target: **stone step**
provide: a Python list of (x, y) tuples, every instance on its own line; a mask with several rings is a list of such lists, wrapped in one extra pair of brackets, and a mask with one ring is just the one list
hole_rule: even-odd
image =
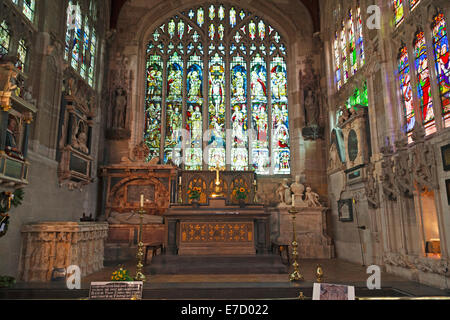
[(245, 274), (287, 274), (288, 270), (286, 265), (283, 264), (279, 255), (234, 256), (186, 256), (166, 255), (154, 256), (153, 261), (145, 270), (148, 274), (156, 275), (157, 274)]

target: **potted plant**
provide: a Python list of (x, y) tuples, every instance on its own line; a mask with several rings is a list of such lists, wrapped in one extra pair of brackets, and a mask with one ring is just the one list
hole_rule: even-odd
[(189, 198), (192, 202), (193, 206), (198, 208), (199, 206), (199, 202), (201, 194), (201, 188), (199, 187), (193, 187), (189, 189), (187, 193), (188, 193)]
[(242, 208), (245, 207), (245, 202), (249, 193), (249, 191), (244, 187), (238, 187), (240, 188), (236, 188), (233, 192), (236, 199), (238, 199), (240, 207)]

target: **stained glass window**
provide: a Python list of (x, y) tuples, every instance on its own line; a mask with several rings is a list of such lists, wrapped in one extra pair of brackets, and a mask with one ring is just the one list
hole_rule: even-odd
[(166, 128), (164, 158), (164, 162), (167, 163), (171, 161), (178, 166), (181, 162), (181, 141), (182, 115), (183, 81), (183, 62), (180, 56), (175, 52), (168, 62), (168, 66), (166, 104)]
[(420, 2), (422, 0), (410, 0), (411, 11), (415, 9)]
[(19, 41), (18, 50), (18, 61), (16, 66), (19, 70), (24, 71), (25, 71), (25, 67), (27, 55), (27, 48), (25, 42), (26, 41), (22, 39)]
[(290, 142), (288, 114), (287, 82), (286, 65), (283, 57), (275, 57), (271, 63), (271, 80), (272, 102), (272, 131), (273, 135), (272, 140), (272, 147), (274, 170), (274, 174), (290, 173)]
[(0, 57), (2, 57), (7, 55), (9, 51), (10, 41), (10, 37), (11, 39), (9, 28), (5, 20), (0, 25)]
[(32, 22), (34, 22), (35, 13), (35, 9), (36, 1), (34, 0), (12, 0), (13, 3), (18, 6), (19, 10), (21, 10), (26, 17)]
[(428, 65), (427, 48), (424, 33), (425, 32), (421, 31), (416, 33), (414, 44), (415, 56), (415, 64), (417, 76), (418, 84), (418, 93), (420, 101), (420, 105), (422, 113), (422, 119), (427, 134), (433, 133), (436, 130), (435, 125), (435, 119), (433, 107), (433, 103), (431, 90), (430, 71)]
[(351, 77), (355, 74), (358, 69), (358, 60), (357, 62), (358, 57), (356, 49), (355, 36), (355, 28), (353, 12), (350, 8), (349, 12), (348, 27), (348, 31), (349, 39), (348, 46), (350, 58), (350, 63)]
[(237, 56), (232, 59), (230, 72), (231, 80), (231, 121), (232, 135), (231, 158), (231, 169), (243, 171), (248, 169), (249, 160), (248, 157), (247, 112), (247, 76), (246, 63), (243, 57)]
[(251, 83), (250, 88), (251, 92), (252, 110), (252, 126), (255, 131), (256, 129), (256, 137), (253, 137), (252, 153), (253, 165), (256, 172), (260, 174), (268, 174), (270, 170), (269, 139), (269, 124), (267, 104), (268, 103), (267, 88), (267, 70), (265, 61), (259, 54), (251, 61), (251, 73), (250, 77)]
[(342, 66), (342, 71), (344, 78), (344, 84), (348, 82), (349, 76), (349, 69), (348, 71), (349, 66), (347, 50), (347, 35), (345, 26), (343, 25), (341, 30), (340, 37)]
[(408, 54), (406, 46), (403, 46), (400, 50), (398, 58), (398, 67), (400, 86), (403, 101), (404, 105), (404, 113), (406, 121), (406, 125), (405, 130), (409, 137), (410, 136), (414, 127), (415, 123), (415, 113), (413, 103), (413, 95), (412, 88), (410, 80), (410, 70), (409, 63)]
[[(146, 114), (144, 138), (151, 151), (149, 158), (160, 157), (165, 162), (171, 161), (178, 164), (175, 160), (181, 152), (183, 161), (180, 165), (184, 170), (199, 170), (216, 168), (238, 171), (254, 170), (258, 174), (290, 174), (290, 140), (288, 106), (286, 56), (288, 50), (281, 35), (263, 19), (245, 10), (227, 5), (210, 4), (179, 12), (168, 19), (151, 33), (147, 50), (147, 76), (145, 108)], [(176, 133), (178, 128), (184, 129), (181, 135)]]
[(357, 9), (357, 30), (356, 35), (358, 40), (357, 41), (357, 45), (359, 53), (359, 62), (361, 67), (364, 66), (365, 62), (364, 38), (363, 35), (363, 25), (360, 6)]
[(185, 170), (202, 170), (202, 164), (203, 155), (202, 151), (203, 119), (202, 113), (203, 105), (203, 64), (202, 57), (194, 55), (189, 58), (187, 73), (187, 99), (186, 128), (189, 134), (188, 140), (188, 145), (185, 156)]
[(147, 61), (147, 83), (145, 117), (145, 123), (144, 138), (150, 150), (149, 159), (159, 157), (160, 153), (161, 128), (162, 96), (163, 74), (163, 63), (161, 57), (157, 55), (151, 55)]
[(436, 64), (436, 68), (439, 82), (439, 87), (443, 110), (442, 112), (445, 124), (445, 127), (450, 127), (450, 71), (449, 52), (448, 45), (447, 26), (443, 14), (441, 13), (435, 17), (432, 25), (433, 35), (433, 44)]
[(86, 79), (89, 85), (94, 86), (95, 70), (97, 38), (94, 23), (96, 19), (96, 14), (95, 5), (91, 1), (90, 9), (87, 14), (83, 14), (79, 4), (71, 1), (70, 0), (67, 9), (67, 27), (65, 39), (65, 59), (69, 62), (71, 67), (78, 72), (82, 78)]
[(341, 72), (340, 63), (340, 55), (339, 42), (338, 33), (336, 33), (334, 43), (334, 47), (335, 67), (335, 80), (337, 85), (338, 91), (342, 86)]
[(395, 26), (396, 26), (400, 25), (403, 21), (404, 17), (404, 11), (403, 0), (392, 0), (393, 4), (394, 14), (395, 18)]
[(208, 163), (210, 168), (220, 167), (222, 170), (226, 169), (226, 140), (225, 123), (226, 113), (225, 98), (226, 94), (225, 89), (225, 63), (222, 57), (217, 54), (211, 58), (209, 64), (209, 102), (208, 106), (209, 128), (211, 132), (208, 144), (209, 148), (209, 159)]
[(340, 23), (339, 28), (335, 33), (335, 38), (332, 44), (334, 56), (335, 80), (337, 90), (340, 90), (345, 84), (349, 82), (350, 78), (356, 74), (358, 70), (364, 66), (365, 62), (365, 57), (363, 33), (363, 25), (360, 6), (357, 4), (356, 8), (352, 8), (347, 11), (348, 13)]
[(35, 0), (23, 0), (23, 12), (27, 18), (31, 21), (35, 20), (34, 19), (35, 11)]

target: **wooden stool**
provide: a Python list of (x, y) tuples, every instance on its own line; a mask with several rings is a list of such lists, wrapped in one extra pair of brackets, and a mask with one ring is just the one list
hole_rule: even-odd
[[(283, 263), (287, 265), (291, 264), (290, 263), (290, 259), (289, 246), (290, 245), (286, 244), (272, 243), (272, 252), (274, 252), (279, 253)], [(286, 253), (287, 262), (284, 262), (283, 259), (283, 252), (287, 252)]]
[(163, 244), (161, 243), (153, 243), (151, 244), (146, 244), (145, 247), (145, 253), (144, 264), (147, 264), (148, 251), (151, 250), (152, 250), (152, 257), (156, 256), (157, 254), (157, 250), (160, 249), (162, 254), (163, 252)]

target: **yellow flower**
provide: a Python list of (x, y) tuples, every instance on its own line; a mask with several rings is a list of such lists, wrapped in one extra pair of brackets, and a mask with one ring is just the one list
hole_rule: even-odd
[(245, 192), (245, 189), (244, 188), (240, 188), (240, 192), (243, 193)]

